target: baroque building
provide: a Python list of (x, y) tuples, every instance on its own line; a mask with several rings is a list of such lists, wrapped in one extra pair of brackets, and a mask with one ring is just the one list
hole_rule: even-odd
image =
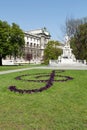
[(24, 50), (23, 54), (24, 52), (24, 56), (22, 57), (17, 56), (15, 61), (13, 56), (7, 56), (6, 59), (3, 59), (3, 65), (12, 65), (16, 64), (29, 63), (29, 62), (32, 63), (41, 63), (43, 60), (44, 52), (44, 48), (45, 50), (46, 45), (50, 39), (51, 35), (50, 37), (50, 34), (45, 27), (41, 29), (38, 29), (24, 32), (25, 36), (24, 35), (25, 45), (23, 50)]
[(46, 45), (50, 39), (51, 35), (50, 37), (50, 34), (45, 27), (44, 28), (35, 30), (33, 30), (25, 32), (25, 39), (24, 37), (25, 41), (25, 47), (24, 52), (25, 50), (24, 54), (25, 52), (25, 59), (27, 60), (31, 60), (29, 61), (34, 63), (35, 62), (39, 62), (43, 60), (44, 52), (44, 48), (45, 50)]

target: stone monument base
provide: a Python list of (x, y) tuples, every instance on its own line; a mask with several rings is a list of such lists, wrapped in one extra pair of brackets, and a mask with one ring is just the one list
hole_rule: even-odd
[(49, 63), (50, 66), (58, 67), (59, 66), (87, 66), (87, 64), (85, 60), (84, 61), (78, 60), (76, 61), (68, 60), (69, 59), (63, 61), (62, 59), (62, 62), (58, 62), (58, 60), (50, 60)]
[(65, 64), (75, 64), (77, 62), (72, 60), (74, 59), (68, 59), (62, 58), (60, 62), (58, 63)]

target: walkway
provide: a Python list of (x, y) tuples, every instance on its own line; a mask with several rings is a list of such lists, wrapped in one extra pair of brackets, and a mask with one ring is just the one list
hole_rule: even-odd
[(20, 69), (12, 70), (2, 71), (1, 70), (0, 75), (5, 74), (16, 72), (28, 70), (35, 69), (54, 69), (67, 70), (87, 70), (87, 66), (69, 66), (65, 65), (67, 66), (57, 66), (59, 67), (46, 66), (32, 67)]

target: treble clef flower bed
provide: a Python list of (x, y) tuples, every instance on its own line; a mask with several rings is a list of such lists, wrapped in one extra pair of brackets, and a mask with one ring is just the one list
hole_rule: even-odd
[[(64, 76), (56, 74), (58, 72), (65, 72), (62, 70), (60, 71), (54, 70), (49, 74), (44, 74), (40, 73), (42, 74), (38, 73), (40, 74), (35, 74), (35, 78), (38, 78), (36, 79), (43, 77), (49, 77), (49, 79), (45, 80), (32, 80), (22, 79), (23, 77), (28, 76), (30, 75), (28, 74), (22, 75), (15, 78), (16, 80), (20, 80), (28, 82), (41, 82), (39, 83), (44, 82), (46, 83), (46, 85), (42, 87), (37, 89), (38, 88), (34, 89), (26, 89), (28, 90), (24, 89), (19, 89), (15, 86), (12, 85), (11, 87), (10, 85), (8, 89), (12, 92), (17, 92), (22, 94), (27, 93), (25, 94), (30, 94), (34, 93), (41, 92), (48, 89), (49, 88), (53, 85), (53, 82), (65, 82), (69, 80), (72, 80), (73, 78), (69, 76)], [(55, 79), (55, 77), (60, 77), (60, 79), (58, 80)]]

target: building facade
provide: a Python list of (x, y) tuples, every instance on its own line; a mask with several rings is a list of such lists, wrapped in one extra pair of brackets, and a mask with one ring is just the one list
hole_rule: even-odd
[(24, 50), (23, 54), (24, 53), (23, 57), (16, 57), (16, 59), (15, 61), (13, 56), (7, 56), (6, 59), (3, 59), (3, 65), (12, 65), (16, 64), (29, 63), (29, 62), (32, 63), (41, 63), (43, 59), (44, 54), (44, 50), (46, 46), (46, 45), (50, 39), (50, 37), (51, 37), (49, 32), (48, 32), (46, 28), (41, 28), (43, 29), (38, 29), (30, 31), (28, 31), (24, 32), (25, 36), (24, 38), (25, 42)]
[(24, 55), (25, 59), (24, 57), (25, 60), (30, 60), (31, 64), (33, 62), (39, 62), (43, 60), (44, 52), (44, 48), (45, 50), (46, 45), (50, 39), (50, 37), (51, 37), (49, 32), (48, 32), (46, 28), (41, 28), (43, 29), (39, 29), (25, 32), (25, 39), (24, 37), (25, 41), (25, 47), (24, 51), (25, 57)]

